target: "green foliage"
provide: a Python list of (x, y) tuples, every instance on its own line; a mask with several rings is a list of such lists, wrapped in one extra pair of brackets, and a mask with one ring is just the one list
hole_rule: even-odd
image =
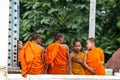
[[(67, 43), (71, 48), (72, 44), (72, 43), (75, 39), (79, 39), (82, 43), (85, 48), (85, 41), (88, 37), (89, 19), (89, 0), (32, 0), (34, 1), (26, 0), (21, 0), (21, 22), (20, 26), (21, 30), (20, 34), (20, 38), (24, 40), (25, 41), (30, 40), (30, 37), (33, 32), (37, 32), (41, 34), (43, 38), (43, 43), (45, 43), (47, 45), (53, 42), (53, 36), (55, 32), (62, 32), (65, 36), (65, 43)], [(97, 4), (96, 19), (96, 35), (97, 45), (104, 49), (105, 53), (108, 54), (112, 54), (115, 50), (119, 48), (120, 40), (120, 16), (119, 18), (120, 10), (120, 1), (118, 0), (97, 0)]]
[(120, 34), (119, 31), (120, 33), (120, 28), (118, 27), (120, 23), (120, 19), (119, 17), (120, 11), (119, 13), (120, 7), (120, 1), (116, 0), (106, 0), (102, 1), (101, 0), (97, 1), (97, 7), (96, 24), (97, 22), (96, 26), (97, 30), (96, 31), (96, 37), (98, 44), (98, 46), (102, 47), (104, 49), (105, 53), (107, 53), (111, 55), (116, 50), (120, 47), (120, 40), (119, 42), (120, 38)]
[(55, 32), (62, 32), (65, 36), (65, 43), (70, 44), (68, 45), (72, 46), (72, 41), (73, 43), (74, 39), (86, 40), (87, 39), (89, 19), (89, 2), (83, 1), (78, 2), (78, 1), (66, 0), (54, 0), (42, 1), (37, 0), (39, 1), (31, 1), (27, 2), (23, 1), (21, 2), (25, 8), (26, 10), (23, 15), (22, 13), (21, 22), (21, 29), (22, 33), (21, 34), (21, 38), (25, 41), (29, 40), (30, 39), (30, 35), (35, 31), (40, 33), (41, 34), (43, 38), (43, 42), (47, 45), (51, 43), (53, 40), (53, 36)]

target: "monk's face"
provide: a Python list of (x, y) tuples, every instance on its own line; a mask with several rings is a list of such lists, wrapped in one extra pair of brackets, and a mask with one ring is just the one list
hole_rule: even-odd
[(41, 38), (38, 38), (37, 41), (38, 45), (41, 41)]
[(75, 42), (74, 47), (75, 52), (80, 52), (80, 51), (82, 47), (80, 42)]
[(21, 41), (19, 41), (18, 45), (18, 49), (22, 49), (23, 45), (23, 42)]
[(61, 37), (60, 40), (61, 43), (63, 43), (64, 39), (64, 37)]
[(88, 39), (86, 42), (86, 46), (88, 50), (91, 50), (93, 45), (93, 43), (91, 43)]

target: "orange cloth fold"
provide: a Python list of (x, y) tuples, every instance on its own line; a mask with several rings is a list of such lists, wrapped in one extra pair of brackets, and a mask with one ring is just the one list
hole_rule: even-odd
[(21, 62), (21, 57), (23, 52), (22, 51), (24, 50), (18, 50), (18, 62)]
[[(95, 75), (105, 75), (105, 69), (103, 65), (102, 63), (101, 65), (101, 61), (105, 58), (103, 58), (103, 54), (101, 57), (101, 55), (99, 55), (104, 53), (100, 53), (98, 48), (95, 48), (90, 51), (88, 53), (86, 62), (89, 67), (94, 69), (95, 71)], [(86, 75), (92, 75), (92, 73), (90, 71), (86, 70), (85, 71)]]
[(105, 63), (104, 62), (104, 51), (100, 48), (96, 48), (98, 51), (101, 62)]
[(28, 41), (22, 49), (22, 50), (20, 54), (22, 54), (20, 60), (21, 58), (22, 72), (22, 76), (25, 77), (26, 77), (26, 74), (43, 74), (44, 72), (44, 65), (42, 61), (42, 56), (41, 58), (43, 51), (43, 49), (38, 45), (30, 41)]
[(67, 54), (68, 52), (66, 48), (62, 46), (61, 45), (61, 44), (56, 43), (52, 43), (52, 44), (48, 46), (47, 51), (45, 56), (45, 60), (46, 64), (49, 64), (50, 65), (48, 73), (51, 74), (67, 74)]
[[(72, 61), (72, 73), (75, 74), (80, 75), (84, 75), (85, 73), (85, 71), (83, 67), (80, 63), (75, 63), (77, 62)], [(84, 53), (80, 52), (77, 53), (71, 58), (75, 59), (73, 58), (78, 58), (82, 60), (83, 62), (84, 60)]]

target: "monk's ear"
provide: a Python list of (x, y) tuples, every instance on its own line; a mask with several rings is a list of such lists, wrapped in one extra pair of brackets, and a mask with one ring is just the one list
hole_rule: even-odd
[(97, 45), (93, 42), (91, 42), (93, 46)]

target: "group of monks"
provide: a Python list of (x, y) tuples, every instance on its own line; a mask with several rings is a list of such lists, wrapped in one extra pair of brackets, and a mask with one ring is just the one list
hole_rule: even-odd
[(102, 49), (98, 48), (95, 47), (96, 43), (94, 38), (89, 38), (86, 42), (87, 51), (83, 50), (81, 43), (79, 40), (75, 40), (73, 43), (72, 51), (70, 53), (69, 48), (66, 44), (63, 44), (64, 38), (63, 34), (59, 32), (54, 34), (54, 42), (49, 45), (48, 46), (47, 48), (43, 47), (44, 46), (39, 45), (41, 41), (42, 38), (41, 38), (40, 34), (36, 33), (33, 34), (32, 37), (31, 41), (28, 41), (23, 47), (23, 45), (22, 41), (19, 41), (18, 44), (18, 59), (20, 66), (20, 67), (22, 71), (22, 75), (23, 77), (27, 77), (27, 74), (33, 74), (31, 75), (40, 74), (63, 74), (88, 75), (105, 75), (104, 62), (104, 54)]

